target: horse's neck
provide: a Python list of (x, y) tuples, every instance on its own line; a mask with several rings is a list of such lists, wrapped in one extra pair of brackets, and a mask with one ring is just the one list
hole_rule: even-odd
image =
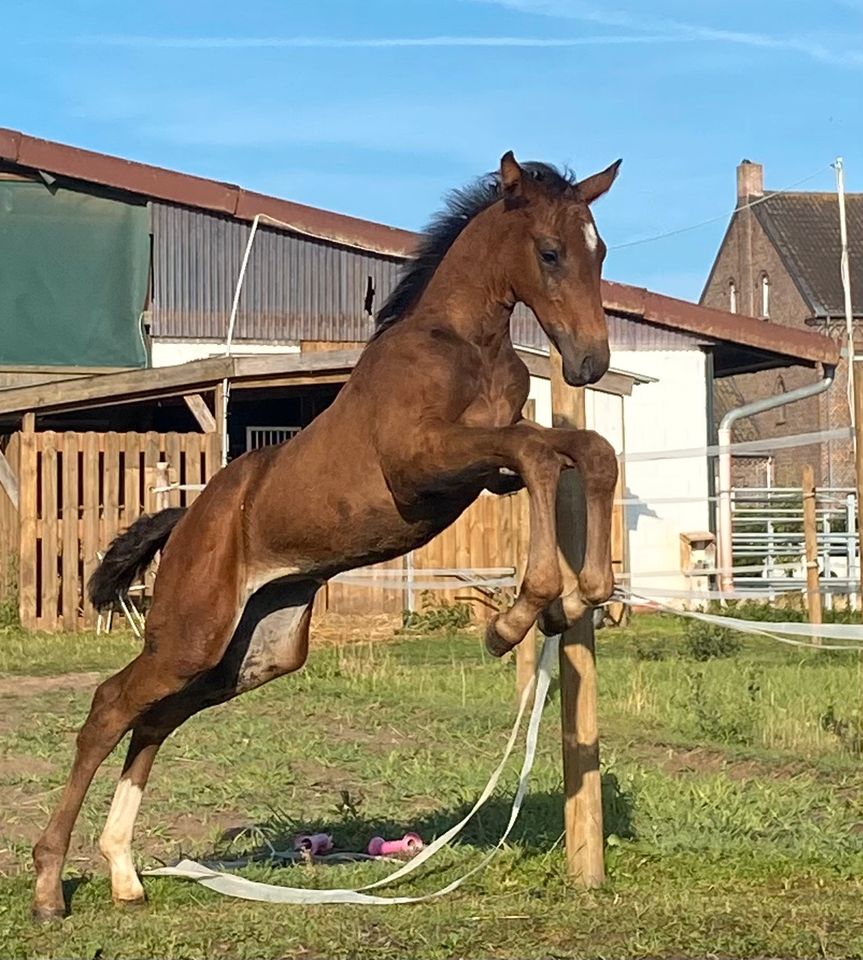
[(483, 223), (471, 223), (456, 240), (436, 270), (413, 311), (417, 322), (445, 326), (465, 340), (483, 349), (494, 352), (504, 349), (509, 340), (510, 318), (515, 305), (505, 269), (500, 266), (508, 259), (501, 246), (509, 241), (495, 229), (495, 218), (490, 211), (479, 215)]

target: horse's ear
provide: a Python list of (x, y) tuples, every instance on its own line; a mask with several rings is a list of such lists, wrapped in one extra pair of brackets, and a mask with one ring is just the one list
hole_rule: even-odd
[(578, 182), (578, 189), (584, 202), (590, 204), (609, 190), (617, 176), (622, 160), (618, 159), (603, 171)]
[(500, 185), (502, 194), (506, 198), (513, 198), (521, 196), (523, 192), (522, 169), (516, 160), (511, 150), (503, 155), (500, 162)]

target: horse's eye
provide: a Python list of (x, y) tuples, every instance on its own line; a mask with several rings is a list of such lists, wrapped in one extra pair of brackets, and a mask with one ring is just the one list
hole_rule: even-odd
[(543, 262), (550, 265), (555, 265), (558, 261), (558, 253), (554, 250), (549, 249), (540, 251), (540, 256)]

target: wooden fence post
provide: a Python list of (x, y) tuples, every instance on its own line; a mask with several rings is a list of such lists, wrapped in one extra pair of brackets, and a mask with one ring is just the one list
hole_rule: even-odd
[[(803, 466), (802, 477), (803, 518), (805, 546), (807, 593), (807, 606), (809, 622), (815, 624), (822, 624), (822, 609), (818, 563), (816, 500), (816, 490), (814, 480), (814, 471), (812, 465), (808, 464)], [(820, 638), (816, 638), (814, 642), (820, 644)]]
[[(863, 362), (849, 359), (854, 364), (853, 377), (854, 423), (854, 440), (856, 475), (858, 550), (858, 574), (862, 588), (858, 592), (860, 599), (861, 609), (863, 609), (863, 550), (860, 539), (863, 534)], [(853, 357), (854, 350), (851, 344), (849, 351)]]
[[(560, 650), (560, 674), (565, 833), (567, 873), (585, 888), (599, 887), (604, 881), (603, 821), (597, 714), (597, 681), (592, 612), (588, 611), (575, 625), (562, 635)], [(580, 479), (572, 469), (562, 474), (558, 497), (558, 538), (562, 553), (573, 569), (578, 570), (582, 564), (585, 528), (585, 511)], [(552, 416), (554, 426), (584, 429), (586, 420), (584, 389), (572, 389), (563, 381), (561, 358), (552, 346), (551, 361)]]

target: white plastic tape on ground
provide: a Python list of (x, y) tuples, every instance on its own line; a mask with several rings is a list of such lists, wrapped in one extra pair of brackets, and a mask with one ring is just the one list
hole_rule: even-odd
[[(620, 602), (631, 606), (649, 604), (662, 612), (697, 620), (740, 632), (763, 636), (789, 645), (823, 650), (852, 651), (863, 650), (863, 626), (848, 624), (816, 624), (793, 622), (754, 621), (674, 608), (648, 596), (644, 596), (627, 591), (618, 590), (613, 597), (613, 602)], [(860, 643), (833, 645), (815, 642), (820, 639), (853, 640)], [(810, 638), (813, 642), (791, 639), (795, 636)]]
[[(559, 646), (560, 636), (545, 639), (536, 673), (522, 695), (516, 719), (501, 761), (469, 813), (406, 864), (385, 878), (358, 889), (336, 889), (324, 890), (290, 887), (253, 881), (186, 859), (173, 866), (145, 871), (145, 875), (175, 877), (193, 880), (214, 891), (238, 898), (266, 902), (292, 904), (351, 904), (374, 905), (409, 904), (443, 896), (455, 890), (489, 863), (508, 838), (517, 819), (528, 789), (530, 773), (535, 760), (539, 727)], [(534, 697), (526, 738), (525, 754), (507, 826), (497, 844), (475, 867), (438, 890), (425, 895), (385, 897), (365, 892), (393, 883), (412, 873), (458, 835), (494, 792), (514, 747), (532, 690)]]

